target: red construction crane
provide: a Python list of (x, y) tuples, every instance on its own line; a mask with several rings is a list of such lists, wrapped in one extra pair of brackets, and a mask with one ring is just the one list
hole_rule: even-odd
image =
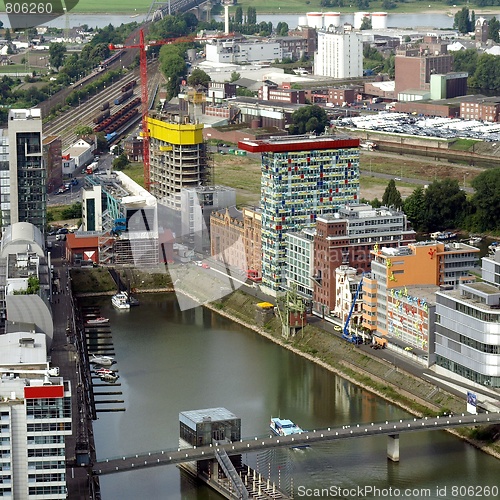
[(146, 53), (149, 47), (175, 43), (183, 43), (192, 42), (196, 40), (205, 40), (215, 38), (220, 38), (233, 36), (233, 33), (222, 35), (211, 36), (204, 38), (193, 35), (156, 41), (144, 42), (144, 32), (141, 27), (140, 34), (139, 43), (130, 45), (118, 44), (109, 44), (109, 50), (133, 49), (138, 48), (140, 52), (140, 64), (141, 96), (142, 126), (143, 148), (144, 176), (145, 186), (146, 190), (150, 191), (150, 162), (149, 139), (149, 130), (147, 125), (148, 107), (147, 63)]

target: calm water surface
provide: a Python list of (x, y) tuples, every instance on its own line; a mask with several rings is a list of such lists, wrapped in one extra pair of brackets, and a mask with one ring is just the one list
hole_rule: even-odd
[[(110, 318), (121, 385), (126, 412), (100, 413), (94, 427), (98, 459), (178, 447), (178, 415), (179, 411), (224, 406), (242, 418), (242, 436), (266, 435), (270, 416), (279, 416), (291, 419), (306, 429), (398, 419), (407, 416), (403, 411), (364, 391), (323, 369), (281, 348), (252, 332), (201, 308), (180, 313), (172, 295), (150, 295), (141, 297), (141, 305), (126, 313), (112, 309), (108, 299), (101, 301), (103, 315)], [(454, 498), (450, 489), (452, 485), (492, 485), (498, 482), (499, 462), (443, 432), (425, 432), (401, 436), (401, 462), (396, 465), (386, 460), (386, 437), (367, 438), (334, 444), (317, 445), (302, 451), (283, 450), (263, 456), (251, 454), (243, 459), (263, 472), (268, 472), (285, 487), (293, 487), (297, 496), (299, 486), (313, 488), (372, 486), (380, 488), (429, 488), (434, 492), (437, 486), (447, 486), (449, 495), (438, 498)], [(218, 495), (188, 478), (173, 465), (102, 477), (101, 482), (103, 500), (172, 499), (220, 499)]]

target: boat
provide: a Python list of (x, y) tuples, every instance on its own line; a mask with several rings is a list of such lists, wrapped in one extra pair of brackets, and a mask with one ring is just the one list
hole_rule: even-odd
[(443, 232), (436, 238), (441, 241), (446, 240), (453, 239), (457, 237), (457, 233), (451, 232)]
[(113, 372), (114, 373), (106, 373), (99, 376), (100, 379), (107, 382), (114, 382), (118, 379), (119, 375)]
[(120, 292), (112, 296), (111, 302), (112, 301), (113, 306), (119, 309), (128, 309), (130, 308), (130, 304), (128, 300), (128, 296), (126, 292)]
[(109, 321), (109, 319), (104, 317), (96, 317), (98, 318), (88, 319), (86, 322), (87, 325), (96, 325), (107, 324)]
[(134, 297), (129, 293), (131, 292), (123, 292), (126, 296), (129, 304), (131, 307), (134, 306), (138, 306), (139, 304), (139, 300)]
[(92, 354), (90, 361), (90, 363), (97, 364), (105, 366), (110, 366), (115, 363), (115, 361), (112, 357), (101, 355), (97, 356), (99, 355)]
[(287, 436), (295, 434), (300, 434), (306, 432), (290, 420), (286, 419), (275, 418), (271, 418), (270, 425), (271, 430), (278, 436)]
[(479, 245), (481, 242), (483, 238), (480, 236), (471, 236), (469, 240), (469, 243), (472, 245)]
[(111, 374), (115, 374), (115, 372), (113, 370), (105, 368), (101, 368), (94, 370), (94, 373), (100, 376), (102, 375)]

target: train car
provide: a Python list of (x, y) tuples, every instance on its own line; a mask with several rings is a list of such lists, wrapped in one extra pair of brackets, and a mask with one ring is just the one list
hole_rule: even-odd
[(127, 91), (132, 89), (136, 86), (137, 82), (136, 80), (133, 80), (124, 85), (121, 89), (122, 92), (127, 92)]
[(96, 116), (93, 120), (94, 123), (97, 124), (101, 123), (103, 121), (110, 116), (110, 111), (108, 108), (106, 111)]
[(100, 65), (99, 66), (98, 70), (101, 71), (105, 70), (106, 68), (122, 56), (127, 51), (121, 50), (117, 51), (115, 51), (110, 57), (102, 61)]
[(105, 110), (109, 109), (109, 102), (105, 102), (101, 105), (100, 109), (101, 111), (105, 111)]
[(116, 139), (117, 135), (116, 131), (111, 133), (107, 134), (106, 135), (105, 137), (108, 144), (112, 142), (112, 141)]
[(124, 92), (114, 100), (114, 104), (117, 105), (121, 104), (133, 95), (133, 91), (134, 90), (130, 89)]

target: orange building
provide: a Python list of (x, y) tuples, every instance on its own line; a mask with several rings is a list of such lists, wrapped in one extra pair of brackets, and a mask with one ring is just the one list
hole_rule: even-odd
[(363, 325), (373, 332), (383, 336), (390, 335), (390, 321), (394, 316), (401, 303), (401, 294), (395, 294), (395, 290), (407, 290), (408, 287), (415, 286), (433, 285), (437, 287), (446, 287), (455, 288), (461, 283), (471, 282), (475, 278), (469, 274), (476, 264), (479, 257), (479, 249), (470, 245), (458, 243), (433, 242), (421, 242), (410, 244), (406, 247), (393, 248), (377, 247), (371, 251), (373, 258), (371, 265), (371, 273), (365, 277), (363, 285), (364, 308), (363, 317)]

